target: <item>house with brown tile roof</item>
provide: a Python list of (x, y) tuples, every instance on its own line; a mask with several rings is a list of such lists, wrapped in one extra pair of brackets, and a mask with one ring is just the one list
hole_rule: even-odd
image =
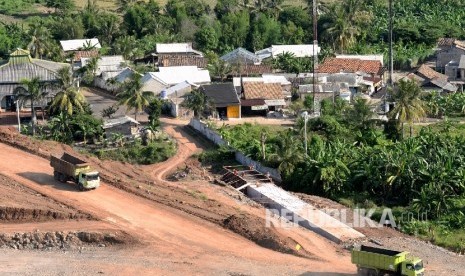
[(405, 77), (411, 80), (415, 80), (423, 90), (428, 91), (455, 92), (459, 89), (453, 84), (448, 81), (448, 76), (438, 72), (426, 65), (424, 64), (413, 72)]
[(384, 73), (384, 69), (381, 62), (378, 60), (368, 60), (352, 58), (329, 58), (317, 68), (319, 73), (356, 73), (358, 72), (377, 77), (382, 77)]
[(158, 66), (162, 67), (179, 66), (196, 66), (199, 68), (206, 68), (207, 66), (207, 60), (204, 56), (188, 55), (165, 54), (159, 54), (158, 57)]
[(274, 111), (277, 109), (286, 105), (285, 101), (282, 87), (280, 83), (249, 82), (244, 82), (243, 85), (241, 101), (242, 110), (243, 114), (256, 115), (265, 115), (267, 111)]

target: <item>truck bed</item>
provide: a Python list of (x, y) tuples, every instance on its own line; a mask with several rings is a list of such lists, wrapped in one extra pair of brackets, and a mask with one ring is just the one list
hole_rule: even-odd
[(353, 263), (360, 267), (370, 268), (374, 268), (386, 271), (390, 271), (394, 272), (399, 270), (399, 266), (406, 258), (407, 252), (402, 252), (372, 247), (365, 246), (361, 246), (360, 250), (353, 249), (351, 258)]
[(56, 171), (71, 177), (75, 177), (79, 172), (80, 171), (85, 170), (89, 168), (89, 164), (86, 162), (80, 159), (66, 153), (64, 153), (61, 157), (51, 156), (50, 164), (54, 169)]

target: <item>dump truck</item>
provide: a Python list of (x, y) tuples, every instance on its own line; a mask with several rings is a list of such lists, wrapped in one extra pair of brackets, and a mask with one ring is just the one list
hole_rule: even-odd
[(70, 180), (76, 183), (78, 189), (82, 191), (92, 189), (99, 187), (100, 183), (99, 173), (97, 171), (93, 171), (90, 166), (89, 163), (67, 153), (65, 153), (60, 157), (55, 156), (51, 155), (50, 164), (54, 169), (54, 178), (59, 181), (64, 183)]
[(358, 269), (358, 275), (372, 276), (387, 275), (419, 276), (424, 276), (424, 269), (422, 260), (418, 258), (409, 258), (409, 252), (404, 252), (396, 251), (380, 248), (371, 247), (362, 245), (359, 249), (355, 248), (352, 250), (351, 259), (352, 263), (356, 265)]

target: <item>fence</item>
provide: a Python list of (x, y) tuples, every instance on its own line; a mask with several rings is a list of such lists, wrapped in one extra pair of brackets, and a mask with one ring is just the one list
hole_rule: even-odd
[[(270, 168), (263, 165), (259, 162), (255, 161), (241, 152), (234, 149), (235, 153), (235, 157), (236, 161), (243, 165), (248, 166), (254, 166), (255, 169), (261, 173), (265, 174), (269, 173), (272, 178), (277, 182), (281, 182), (282, 180), (279, 171), (276, 169)], [(202, 122), (195, 118), (191, 118), (189, 125), (193, 128), (199, 132), (215, 144), (219, 146), (228, 145), (229, 147), (229, 142), (225, 141), (222, 136), (215, 131), (208, 127), (208, 125)]]

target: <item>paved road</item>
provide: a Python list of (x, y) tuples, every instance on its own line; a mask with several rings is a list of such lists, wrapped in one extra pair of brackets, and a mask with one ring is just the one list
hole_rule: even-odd
[[(81, 89), (81, 91), (86, 98), (93, 112), (93, 115), (98, 118), (102, 118), (101, 111), (113, 105), (117, 106), (117, 101), (113, 96), (105, 94), (95, 89), (86, 87)], [(125, 106), (119, 106), (117, 112), (112, 117), (120, 117), (126, 115), (130, 116), (130, 117), (134, 118), (134, 111), (127, 112)], [(147, 114), (143, 113), (142, 114), (138, 114), (137, 119), (138, 121), (143, 122), (148, 121), (148, 117)]]

